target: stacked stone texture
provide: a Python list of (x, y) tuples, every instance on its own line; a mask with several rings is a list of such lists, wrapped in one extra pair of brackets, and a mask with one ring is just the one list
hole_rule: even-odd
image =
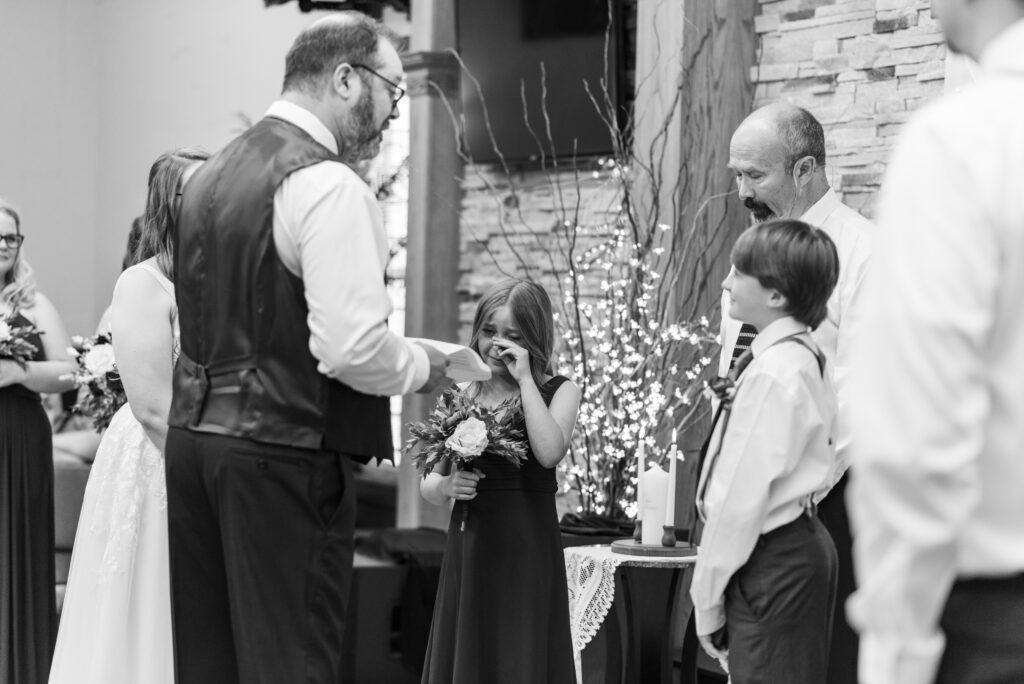
[[(755, 106), (786, 100), (807, 108), (822, 122), (826, 133), (827, 169), (831, 183), (847, 203), (870, 217), (883, 172), (896, 136), (912, 111), (943, 93), (946, 49), (937, 21), (931, 17), (930, 0), (759, 0), (760, 12), (754, 23), (758, 41), (758, 62), (749, 75), (756, 86)], [(506, 240), (507, 235), (525, 260), (534, 263), (553, 296), (558, 291), (550, 279), (554, 276), (539, 241), (552, 231), (563, 213), (558, 207), (574, 207), (579, 186), (581, 193), (580, 205), (593, 223), (616, 199), (607, 180), (594, 179), (585, 161), (580, 176), (569, 171), (514, 170), (509, 177), (497, 166), (477, 166), (466, 169), (461, 218), (461, 338), (468, 341), (475, 303), (484, 289), (506, 274), (522, 276), (523, 270)]]
[(844, 201), (870, 217), (880, 181), (895, 138), (912, 111), (943, 92), (946, 46), (928, 0), (759, 0), (761, 10), (754, 23), (759, 38), (758, 65), (751, 69), (751, 80), (756, 83), (755, 106), (783, 100), (805, 107), (820, 120), (825, 128), (829, 178)]

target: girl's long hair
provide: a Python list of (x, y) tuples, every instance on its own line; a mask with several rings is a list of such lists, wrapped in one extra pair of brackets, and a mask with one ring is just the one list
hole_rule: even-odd
[[(24, 247), (17, 249), (13, 266), (4, 276), (0, 288), (0, 301), (6, 302), (12, 310), (30, 309), (35, 305), (36, 285), (33, 274), (33, 270), (24, 256)], [(16, 209), (6, 200), (0, 197), (0, 211), (14, 219), (16, 231), (20, 236), (20, 216)]]
[(480, 331), (496, 310), (508, 304), (512, 321), (521, 334), (521, 345), (529, 352), (532, 377), (539, 388), (543, 384), (545, 375), (551, 374), (551, 359), (554, 348), (554, 326), (550, 299), (546, 291), (535, 282), (516, 279), (508, 279), (498, 283), (485, 292), (478, 305), (474, 317), (470, 347), (479, 353), (479, 341)]
[(171, 232), (176, 223), (180, 207), (180, 193), (183, 187), (182, 180), (185, 171), (194, 164), (205, 160), (210, 156), (206, 152), (196, 148), (184, 147), (161, 155), (153, 164), (149, 173), (147, 203), (142, 219), (142, 231), (135, 251), (134, 264), (154, 257), (159, 268), (170, 280), (174, 281), (174, 258)]

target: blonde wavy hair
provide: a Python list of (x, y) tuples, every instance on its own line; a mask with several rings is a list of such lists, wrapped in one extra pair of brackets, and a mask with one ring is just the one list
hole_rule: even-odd
[[(36, 287), (32, 268), (24, 257), (24, 249), (17, 250), (13, 267), (3, 277), (0, 289), (0, 301), (4, 302), (14, 310), (30, 309), (35, 305)], [(5, 199), (0, 198), (0, 212), (9, 216), (13, 219), (18, 234), (20, 234), (20, 216), (16, 209)]]

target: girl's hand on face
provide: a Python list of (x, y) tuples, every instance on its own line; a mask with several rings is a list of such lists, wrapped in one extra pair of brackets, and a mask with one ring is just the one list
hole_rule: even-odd
[(526, 379), (532, 377), (531, 373), (529, 353), (525, 348), (505, 338), (494, 337), (492, 343), (498, 350), (498, 355), (505, 363), (510, 375), (520, 384)]
[(457, 470), (447, 477), (447, 484), (445, 494), (452, 499), (465, 501), (474, 499), (477, 495), (477, 485), (480, 479), (487, 476), (477, 468), (472, 471), (467, 471)]

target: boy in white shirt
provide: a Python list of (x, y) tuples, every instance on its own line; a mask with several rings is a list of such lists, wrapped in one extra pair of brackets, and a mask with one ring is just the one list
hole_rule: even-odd
[(835, 458), (834, 436), (837, 401), (823, 354), (808, 334), (824, 320), (828, 300), (837, 282), (839, 266), (835, 245), (824, 232), (798, 220), (782, 219), (753, 226), (740, 236), (731, 253), (733, 268), (721, 286), (728, 292), (729, 316), (753, 325), (759, 333), (720, 391), (721, 407), (716, 415), (697, 489), (697, 509), (705, 525), (691, 590), (698, 634), (703, 647), (729, 670), (733, 684), (771, 683), (814, 684), (825, 682), (836, 588), (837, 559), (834, 544), (816, 514), (814, 496), (827, 490)]

